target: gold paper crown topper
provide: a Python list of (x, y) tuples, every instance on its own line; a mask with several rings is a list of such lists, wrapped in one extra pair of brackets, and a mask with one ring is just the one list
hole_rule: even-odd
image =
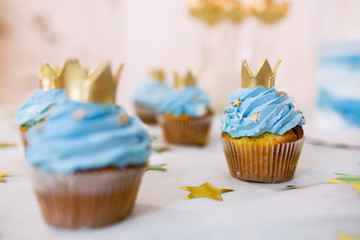
[(55, 89), (60, 89), (64, 88), (63, 84), (59, 79), (59, 74), (60, 70), (58, 66), (57, 66), (53, 69), (47, 64), (44, 65), (40, 64), (40, 70), (39, 74), (40, 82), (40, 89), (44, 90)]
[(195, 76), (194, 76), (190, 70), (186, 73), (185, 77), (181, 78), (179, 74), (175, 70), (174, 77), (174, 87), (177, 88), (182, 88), (188, 86), (196, 86), (196, 81), (197, 81)]
[(159, 82), (163, 82), (165, 79), (165, 73), (163, 69), (154, 69), (150, 71), (150, 74), (151, 78)]
[(250, 69), (246, 60), (244, 60), (243, 59), (241, 76), (242, 80), (242, 88), (253, 87), (251, 88), (256, 88), (260, 86), (261, 85), (265, 87), (267, 89), (269, 89), (273, 87), (275, 83), (275, 77), (277, 69), (281, 61), (282, 60), (277, 61), (274, 68), (272, 70), (269, 63), (267, 59), (266, 58), (258, 68), (255, 75), (252, 73)]
[(89, 73), (87, 69), (81, 66), (78, 60), (68, 60), (65, 64), (60, 74), (59, 78), (61, 82), (63, 82), (69, 98), (76, 101), (87, 102), (96, 102), (102, 104), (106, 104), (115, 103), (116, 93), (116, 89), (118, 82), (120, 76), (124, 65), (122, 63), (114, 76), (112, 74), (111, 69), (109, 64), (105, 64), (101, 62), (98, 65), (94, 70)]

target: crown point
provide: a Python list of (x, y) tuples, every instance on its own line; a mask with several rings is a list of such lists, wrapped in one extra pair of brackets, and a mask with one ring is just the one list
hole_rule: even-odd
[(118, 69), (115, 75), (114, 76), (114, 80), (116, 85), (118, 85), (120, 77), (122, 73), (124, 66), (124, 64), (121, 64)]
[(40, 63), (40, 69), (39, 73), (40, 83), (40, 89), (44, 90), (55, 89), (62, 89), (63, 87), (63, 85), (59, 79), (59, 72), (56, 68), (54, 69), (51, 68), (49, 64), (45, 63), (47, 64), (44, 65)]
[(189, 69), (183, 78), (175, 71), (174, 76), (174, 85), (176, 88), (180, 88), (188, 86), (196, 86), (197, 79), (196, 78)]
[(282, 60), (277, 61), (274, 68), (272, 69), (267, 59), (265, 59), (260, 65), (254, 75), (251, 71), (246, 60), (243, 60), (241, 77), (242, 79), (242, 88), (253, 87), (251, 88), (256, 88), (260, 86), (267, 88), (265, 89), (269, 89), (273, 87), (275, 83), (275, 77), (277, 69), (281, 61)]
[(165, 73), (163, 69), (154, 69), (150, 71), (150, 77), (155, 80), (159, 82), (163, 82), (165, 79)]
[(190, 70), (189, 69), (185, 77), (185, 86), (195, 86), (196, 84), (197, 79), (196, 78)]

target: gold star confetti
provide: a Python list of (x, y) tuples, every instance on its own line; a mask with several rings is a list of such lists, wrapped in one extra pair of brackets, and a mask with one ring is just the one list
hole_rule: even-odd
[(0, 172), (0, 182), (4, 182), (7, 180), (4, 178), (3, 177), (13, 171), (11, 169), (10, 171), (2, 172)]
[(163, 171), (167, 171), (166, 167), (165, 169), (166, 164), (164, 163), (160, 164), (148, 165), (147, 170), (148, 172), (148, 170)]
[(73, 114), (73, 116), (76, 120), (80, 120), (86, 117), (86, 113), (85, 110), (81, 109), (80, 110), (76, 110)]
[(126, 114), (122, 114), (119, 116), (119, 120), (122, 124), (127, 125), (129, 122), (129, 118)]
[(237, 106), (238, 108), (242, 102), (240, 99), (237, 99), (233, 101), (233, 107)]
[(360, 240), (360, 237), (356, 237), (352, 236), (342, 233), (338, 233), (337, 235), (337, 239), (340, 240)]
[(190, 192), (190, 194), (185, 197), (185, 199), (189, 199), (196, 198), (204, 197), (214, 199), (220, 201), (222, 201), (223, 200), (220, 194), (233, 191), (235, 190), (229, 189), (215, 188), (211, 183), (207, 182), (199, 186), (181, 186), (180, 188), (184, 190), (186, 190)]
[(285, 92), (281, 91), (277, 91), (277, 94), (285, 96), (287, 94)]
[(353, 187), (356, 191), (360, 193), (360, 176), (355, 176), (343, 174), (337, 173), (334, 174), (338, 175), (338, 178), (332, 179), (327, 180), (328, 183), (333, 183), (348, 184)]
[(166, 146), (162, 146), (158, 147), (152, 147), (152, 149), (154, 152), (161, 153), (169, 150), (170, 149)]
[(17, 145), (15, 143), (5, 142), (0, 142), (0, 148), (14, 147)]
[(258, 112), (255, 114), (251, 114), (252, 118), (251, 117), (250, 121), (254, 121), (256, 123), (259, 121), (257, 120), (261, 118), (260, 117), (258, 114), (260, 114)]

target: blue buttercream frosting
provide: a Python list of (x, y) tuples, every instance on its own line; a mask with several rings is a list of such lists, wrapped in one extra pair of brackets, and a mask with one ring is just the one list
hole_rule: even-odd
[(45, 118), (50, 114), (52, 110), (52, 106), (56, 104), (59, 100), (66, 98), (66, 91), (63, 89), (59, 90), (55, 89), (50, 89), (48, 90), (38, 90), (32, 93), (30, 97), (26, 99), (21, 108), (17, 110), (14, 119), (16, 123), (20, 126), (26, 126), (30, 127), (36, 124)]
[[(234, 138), (246, 136), (258, 136), (266, 132), (275, 133), (281, 135), (296, 126), (300, 126), (306, 123), (301, 112), (294, 109), (293, 103), (293, 98), (288, 96), (287, 94), (280, 94), (273, 88), (268, 90), (261, 86), (255, 89), (251, 88), (239, 89), (230, 96), (230, 102), (231, 106), (226, 108), (226, 110), (221, 120), (221, 130), (227, 133)], [(238, 100), (242, 101), (238, 106), (234, 106), (234, 100)]]
[(143, 106), (153, 108), (157, 108), (162, 101), (171, 90), (171, 88), (163, 82), (159, 82), (153, 79), (146, 79), (142, 84), (134, 93), (133, 98), (135, 102), (136, 103)]
[(199, 117), (204, 115), (209, 112), (210, 106), (210, 99), (208, 95), (201, 89), (197, 87), (193, 86), (187, 86), (180, 90), (179, 92), (173, 91), (168, 94), (158, 109), (159, 112), (165, 114), (172, 114), (176, 116), (179, 116), (184, 114), (188, 115), (192, 117)]
[(147, 160), (151, 153), (151, 139), (144, 124), (137, 117), (127, 117), (126, 111), (121, 107), (110, 105), (104, 106), (94, 103), (83, 103), (65, 99), (59, 103), (45, 123), (38, 128), (33, 128), (29, 130), (27, 136), (29, 141), (29, 145), (26, 151), (26, 155), (29, 163), (45, 171), (53, 172), (63, 174), (72, 173), (79, 170), (86, 170), (114, 166), (123, 168), (129, 165), (141, 165)]

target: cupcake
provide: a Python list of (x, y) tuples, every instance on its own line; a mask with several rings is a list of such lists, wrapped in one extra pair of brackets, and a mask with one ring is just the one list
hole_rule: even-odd
[(172, 90), (164, 81), (165, 75), (163, 70), (155, 70), (151, 72), (151, 77), (145, 80), (141, 85), (134, 93), (133, 100), (134, 98), (134, 107), (137, 115), (144, 123), (151, 124), (157, 124), (157, 109), (160, 104), (163, 100), (166, 95)]
[(180, 78), (178, 74), (175, 74), (175, 86), (177, 89), (170, 92), (159, 106), (158, 110), (160, 114), (158, 119), (163, 131), (166, 142), (177, 144), (190, 144), (202, 146), (206, 144), (213, 114), (210, 107), (210, 98), (204, 91), (196, 86), (196, 80), (190, 71), (189, 71), (184, 78)]
[(117, 222), (125, 218), (133, 208), (142, 177), (147, 165), (147, 160), (151, 153), (150, 147), (151, 139), (144, 127), (145, 126), (138, 118), (130, 117), (123, 108), (115, 105), (116, 78), (112, 77), (109, 65), (99, 65), (91, 75), (75, 61), (71, 60), (64, 65), (61, 76), (69, 97), (59, 102), (53, 112), (44, 123), (35, 128), (30, 129), (28, 133), (29, 143), (26, 153), (37, 196), (43, 216), (49, 224), (65, 228), (100, 227)]
[(285, 92), (277, 91), (274, 87), (275, 74), (280, 61), (278, 61), (273, 71), (266, 59), (254, 75), (252, 74), (245, 59), (242, 68), (242, 87), (234, 92), (230, 97), (230, 102), (231, 106), (227, 107), (221, 120), (222, 144), (231, 175), (236, 178), (243, 180), (269, 183), (284, 182), (293, 178), (304, 140), (302, 126), (305, 122), (302, 112), (295, 110), (292, 97), (288, 96)]
[(29, 128), (34, 126), (48, 117), (51, 112), (58, 101), (66, 97), (66, 92), (63, 88), (62, 84), (58, 80), (58, 71), (54, 70), (47, 64), (44, 66), (40, 66), (40, 86), (41, 90), (38, 90), (32, 93), (25, 101), (21, 107), (16, 113), (14, 119), (19, 127), (24, 147), (26, 147), (28, 143), (27, 142), (26, 133)]

